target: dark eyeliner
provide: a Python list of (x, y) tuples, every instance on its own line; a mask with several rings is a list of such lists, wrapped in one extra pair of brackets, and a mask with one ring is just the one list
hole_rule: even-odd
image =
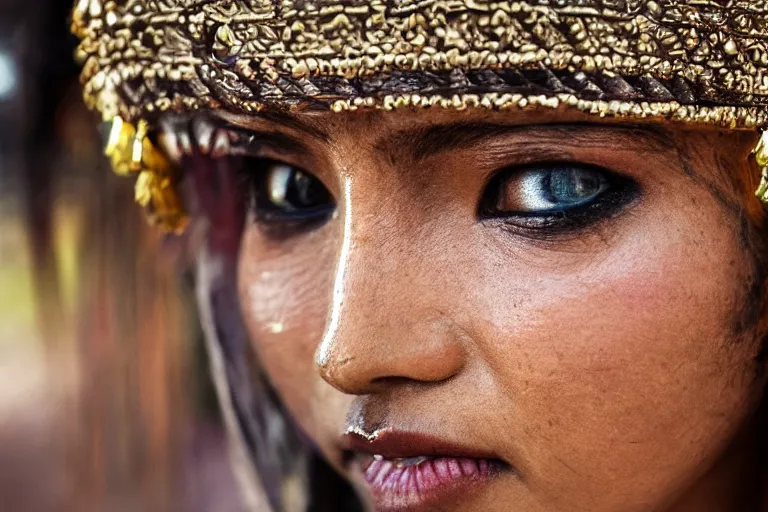
[[(604, 168), (579, 162), (544, 162), (525, 166), (521, 168), (509, 168), (496, 173), (487, 184), (478, 208), (478, 218), (483, 222), (498, 225), (506, 231), (528, 237), (538, 237), (547, 238), (561, 234), (574, 234), (617, 216), (641, 196), (640, 186), (633, 180)], [(607, 183), (607, 188), (585, 204), (542, 212), (508, 211), (500, 211), (494, 207), (505, 182), (515, 175), (528, 171), (553, 169), (558, 166), (587, 169), (599, 172)], [(550, 175), (544, 179), (549, 185)]]

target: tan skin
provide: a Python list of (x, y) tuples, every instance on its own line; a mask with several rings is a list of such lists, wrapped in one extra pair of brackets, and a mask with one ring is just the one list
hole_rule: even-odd
[[(761, 208), (752, 195), (754, 165), (748, 157), (757, 135), (667, 124), (608, 122), (574, 112), (537, 111), (529, 112), (444, 111), (438, 110), (304, 114), (290, 118), (264, 119), (223, 114), (227, 121), (256, 132), (283, 135), (260, 146), (258, 155), (299, 168), (318, 179), (334, 198), (335, 214), (311, 225), (250, 219), (245, 228), (239, 268), (240, 299), (252, 341), (286, 406), (338, 470), (344, 472), (340, 439), (348, 415), (363, 428), (389, 427), (430, 434), (493, 453), (511, 467), (488, 485), (439, 510), (553, 512), (557, 511), (628, 512), (741, 511), (753, 492), (756, 475), (754, 422), (766, 382), (758, 357), (765, 333), (758, 251)], [(508, 211), (528, 205), (514, 177), (493, 185), (493, 178), (503, 169), (542, 169), (541, 163), (566, 161), (605, 168), (635, 184), (597, 214), (550, 226), (480, 211), (490, 185), (496, 187), (492, 204)], [(360, 475), (351, 471), (350, 478), (360, 486)]]

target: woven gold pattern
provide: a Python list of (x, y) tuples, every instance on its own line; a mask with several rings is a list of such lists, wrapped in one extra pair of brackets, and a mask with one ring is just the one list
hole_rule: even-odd
[(73, 30), (80, 38), (86, 101), (109, 119), (119, 114), (129, 121), (153, 116), (166, 110), (181, 111), (223, 106), (248, 113), (266, 107), (352, 109), (364, 106), (395, 108), (408, 105), (420, 106), (509, 108), (537, 104), (553, 107), (566, 104), (591, 113), (705, 122), (730, 127), (749, 128), (768, 124), (768, 45), (768, 0), (737, 0), (728, 1), (550, 0), (520, 2), (469, 0), (212, 0), (131, 0), (125, 1), (79, 0), (73, 15)]

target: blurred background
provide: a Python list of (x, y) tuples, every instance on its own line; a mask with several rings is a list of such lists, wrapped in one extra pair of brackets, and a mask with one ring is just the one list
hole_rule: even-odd
[(0, 509), (9, 512), (86, 511), (143, 511), (238, 512), (242, 510), (226, 458), (226, 448), (209, 380), (189, 283), (188, 262), (183, 239), (165, 237), (147, 224), (133, 201), (132, 182), (112, 175), (101, 153), (104, 136), (96, 115), (85, 110), (81, 100), (74, 54), (75, 40), (69, 33), (70, 2), (51, 0), (0, 0)]

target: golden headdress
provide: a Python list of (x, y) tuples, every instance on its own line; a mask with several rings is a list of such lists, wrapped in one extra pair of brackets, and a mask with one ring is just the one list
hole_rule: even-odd
[[(84, 62), (82, 78), (86, 103), (114, 123), (108, 151), (118, 172), (140, 172), (136, 198), (153, 207), (161, 223), (177, 230), (182, 224), (181, 206), (172, 189), (177, 178), (147, 140), (147, 132), (160, 114), (221, 107), (246, 113), (268, 108), (297, 110), (418, 107), (507, 109), (540, 106), (556, 108), (566, 105), (592, 114), (710, 124), (735, 129), (761, 129), (768, 126), (768, 0), (541, 0), (515, 1), (448, 0), (79, 0), (73, 14), (73, 31), (82, 39), (78, 50)], [(760, 166), (768, 166), (768, 151), (763, 143), (757, 155)], [(765, 179), (760, 196), (768, 190)]]

